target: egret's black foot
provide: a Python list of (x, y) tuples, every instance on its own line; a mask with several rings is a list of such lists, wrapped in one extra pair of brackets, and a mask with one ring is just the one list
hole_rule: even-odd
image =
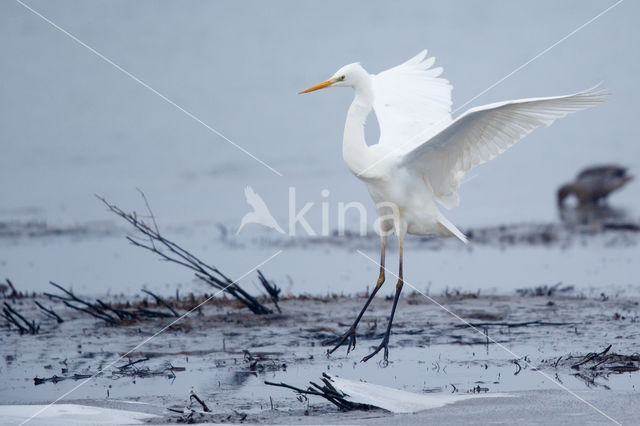
[(377, 354), (383, 349), (384, 349), (384, 357), (383, 362), (388, 365), (388, 350), (389, 336), (385, 336), (378, 347), (371, 353), (363, 358), (360, 362), (366, 362)]
[(328, 349), (326, 353), (331, 354), (337, 350), (341, 346), (348, 342), (347, 350), (347, 354), (356, 347), (356, 326), (351, 326), (346, 333), (341, 336), (326, 341), (322, 344), (329, 345), (335, 345), (332, 349)]

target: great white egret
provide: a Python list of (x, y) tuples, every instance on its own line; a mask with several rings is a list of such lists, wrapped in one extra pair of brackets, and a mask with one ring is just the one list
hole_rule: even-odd
[[(348, 341), (347, 353), (356, 345), (356, 326), (385, 280), (385, 248), (387, 235), (393, 230), (399, 241), (399, 271), (394, 300), (385, 335), (376, 349), (361, 361), (367, 361), (383, 349), (385, 362), (388, 358), (388, 346), (391, 328), (397, 304), (403, 285), (403, 244), (406, 233), (439, 237), (455, 236), (467, 244), (467, 238), (440, 211), (436, 203), (448, 209), (458, 205), (458, 189), (464, 174), (472, 168), (488, 161), (504, 151), (538, 126), (551, 124), (556, 119), (603, 102), (606, 95), (603, 91), (592, 89), (570, 95), (516, 100), (491, 104), (473, 108), (453, 120), (451, 116), (451, 95), (452, 87), (446, 79), (441, 78), (442, 68), (432, 68), (436, 58), (428, 58), (426, 49), (408, 61), (376, 75), (370, 75), (358, 62), (341, 67), (330, 79), (299, 92), (306, 93), (329, 87), (352, 87), (356, 94), (347, 114), (343, 140), (343, 158), (351, 172), (364, 182), (378, 210), (381, 241), (380, 271), (377, 282), (367, 301), (351, 327), (341, 336), (335, 339), (331, 353)], [(364, 122), (373, 108), (380, 127), (380, 138), (378, 144), (369, 146), (365, 140)]]

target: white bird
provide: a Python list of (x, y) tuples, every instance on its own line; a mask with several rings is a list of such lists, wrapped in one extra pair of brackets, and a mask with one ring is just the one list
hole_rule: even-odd
[(244, 192), (247, 203), (255, 210), (248, 213), (242, 218), (241, 223), (236, 233), (237, 236), (245, 225), (251, 223), (261, 224), (262, 225), (275, 230), (282, 234), (285, 233), (270, 212), (263, 199), (249, 186), (246, 186)]
[[(468, 238), (439, 211), (438, 204), (448, 209), (458, 205), (458, 189), (465, 173), (474, 167), (493, 159), (534, 129), (543, 125), (548, 126), (565, 115), (593, 106), (606, 100), (606, 93), (594, 88), (571, 95), (514, 100), (472, 108), (454, 120), (451, 116), (451, 95), (452, 87), (446, 79), (441, 78), (442, 68), (431, 68), (436, 58), (428, 58), (426, 49), (406, 62), (376, 75), (371, 75), (358, 63), (349, 64), (338, 70), (332, 77), (301, 92), (306, 93), (328, 87), (352, 87), (356, 94), (347, 114), (343, 142), (343, 159), (352, 173), (364, 182), (378, 210), (381, 239), (381, 254), (379, 278), (373, 291), (354, 323), (345, 333), (332, 342), (336, 344), (329, 354), (348, 341), (347, 354), (356, 344), (356, 326), (385, 279), (385, 247), (387, 235), (393, 230), (399, 241), (399, 273), (393, 305), (386, 332), (379, 346), (370, 354), (363, 358), (365, 362), (383, 349), (385, 362), (388, 358), (388, 345), (392, 322), (403, 285), (402, 259), (404, 238), (407, 233), (439, 237), (455, 236), (466, 243)], [(365, 140), (364, 122), (373, 108), (380, 127), (380, 138), (378, 144), (369, 146)]]

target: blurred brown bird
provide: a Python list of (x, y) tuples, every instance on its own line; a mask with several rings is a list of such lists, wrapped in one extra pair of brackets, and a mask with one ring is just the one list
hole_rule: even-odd
[(595, 205), (601, 200), (606, 202), (607, 196), (612, 192), (620, 188), (634, 178), (629, 174), (626, 168), (614, 165), (602, 165), (587, 168), (581, 171), (576, 178), (574, 182), (566, 184), (559, 188), (557, 192), (557, 200), (559, 207), (563, 207), (565, 198), (572, 194), (576, 197), (580, 205)]

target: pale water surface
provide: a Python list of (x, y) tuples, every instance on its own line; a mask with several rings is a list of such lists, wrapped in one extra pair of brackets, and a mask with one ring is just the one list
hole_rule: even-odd
[[(283, 227), (288, 221), (288, 187), (296, 187), (298, 208), (307, 202), (315, 202), (307, 217), (314, 228), (320, 230), (321, 201), (330, 202), (330, 228), (337, 227), (337, 202), (363, 201), (373, 219), (373, 207), (362, 184), (352, 177), (340, 159), (343, 119), (352, 95), (349, 90), (332, 90), (302, 97), (296, 92), (331, 75), (340, 66), (358, 60), (373, 74), (403, 61), (427, 47), (454, 86), (454, 109), (609, 6), (613, 1), (461, 2), (217, 2), (172, 3), (107, 1), (28, 1), (31, 6), (283, 174), (281, 178), (13, 1), (0, 3), (0, 221), (41, 221), (60, 227), (90, 224), (123, 225), (92, 196), (99, 193), (126, 210), (145, 211), (136, 189), (144, 189), (166, 234), (237, 277), (278, 251), (278, 247), (251, 243), (267, 234), (255, 224), (242, 231), (237, 249), (220, 238), (220, 224), (232, 237), (247, 208), (242, 189), (249, 184), (264, 198)], [(636, 137), (640, 32), (637, 28), (638, 2), (625, 2), (464, 108), (507, 99), (572, 93), (603, 82), (613, 95), (608, 103), (557, 122), (549, 129), (540, 129), (498, 159), (471, 172), (461, 191), (461, 206), (447, 214), (461, 229), (518, 222), (555, 222), (554, 189), (588, 164), (613, 161), (640, 170), (640, 148)], [(439, 291), (447, 287), (512, 290), (518, 287), (564, 282), (584, 288), (634, 285), (639, 271), (636, 246), (610, 247), (597, 240), (565, 249), (530, 247), (465, 249), (449, 243), (443, 251), (408, 249), (406, 279), (420, 289)], [(42, 290), (50, 278), (88, 293), (137, 291), (142, 285), (170, 292), (177, 286), (201, 289), (186, 272), (127, 245), (121, 237), (126, 228), (106, 236), (3, 239), (0, 243), (0, 275), (9, 277), (22, 289)], [(376, 266), (349, 247), (294, 245), (261, 269), (292, 293), (360, 292), (375, 276)], [(637, 219), (640, 185), (631, 185), (610, 200)], [(374, 247), (364, 252), (377, 259)]]

